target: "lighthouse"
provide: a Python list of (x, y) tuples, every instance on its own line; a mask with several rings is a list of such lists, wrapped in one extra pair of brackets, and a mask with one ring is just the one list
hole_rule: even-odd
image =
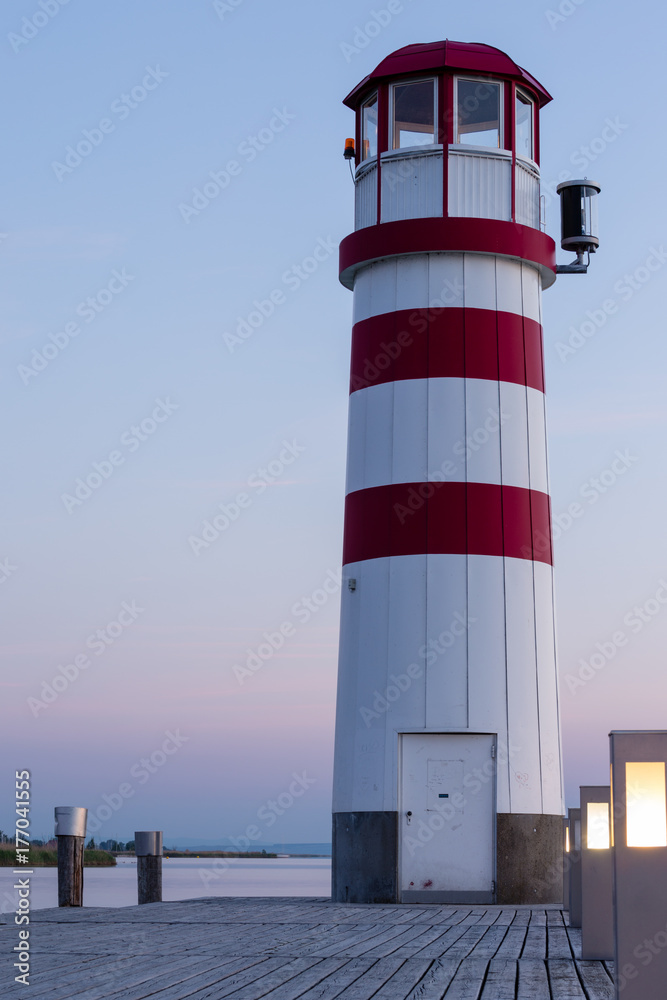
[[(443, 41), (409, 46), (391, 54), (344, 99), (357, 118), (354, 151), (355, 229), (340, 246), (340, 281), (354, 293), (341, 618), (333, 802), (333, 899), (346, 902), (462, 903), (560, 902), (563, 800), (546, 434), (541, 295), (556, 279), (555, 243), (542, 229), (539, 161), (540, 110), (552, 99), (542, 85), (504, 53), (488, 45)], [(564, 197), (581, 209), (574, 236), (589, 227), (596, 186), (573, 189), (570, 181)], [(582, 271), (583, 250), (594, 251), (598, 240), (569, 237)]]

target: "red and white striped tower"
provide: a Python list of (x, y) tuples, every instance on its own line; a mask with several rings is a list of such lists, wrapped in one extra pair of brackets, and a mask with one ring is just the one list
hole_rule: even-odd
[(354, 292), (343, 586), (333, 805), (333, 898), (359, 902), (559, 902), (563, 878), (548, 869), (561, 857), (562, 777), (554, 632), (551, 531), (547, 473), (541, 290), (555, 282), (555, 244), (540, 228), (539, 111), (551, 98), (534, 78), (494, 47), (448, 42), (408, 46), (387, 57), (344, 101), (356, 114), (355, 231), (340, 244), (341, 282)]

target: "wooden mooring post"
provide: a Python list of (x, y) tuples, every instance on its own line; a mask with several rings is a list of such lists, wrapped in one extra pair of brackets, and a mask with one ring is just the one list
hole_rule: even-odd
[(81, 907), (83, 903), (84, 851), (87, 817), (87, 809), (82, 807), (55, 807), (55, 833), (57, 841), (58, 889), (58, 907)]
[(135, 833), (135, 854), (137, 858), (138, 904), (157, 902), (162, 902), (162, 862), (163, 836), (162, 831), (140, 831)]

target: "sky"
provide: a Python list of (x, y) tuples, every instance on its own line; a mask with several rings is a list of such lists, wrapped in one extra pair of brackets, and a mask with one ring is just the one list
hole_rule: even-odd
[(337, 280), (337, 244), (353, 227), (353, 188), (341, 151), (354, 121), (341, 99), (390, 52), (410, 43), (448, 38), (497, 45), (540, 80), (555, 99), (541, 114), (542, 172), (549, 234), (559, 236), (556, 182), (583, 174), (600, 182), (601, 247), (587, 276), (562, 276), (543, 299), (563, 736), (567, 805), (575, 804), (579, 784), (608, 782), (608, 732), (614, 728), (667, 728), (667, 553), (662, 518), (667, 485), (664, 296), (667, 268), (662, 111), (665, 12), (659, 3), (580, 0), (447, 5), (429, 0), (321, 3), (265, 0), (116, 0), (112, 5), (58, 0), (8, 0), (0, 12), (1, 75), (5, 99), (0, 232), (3, 440), (3, 486), (0, 592), (3, 625), (1, 826), (12, 823), (14, 769), (32, 771), (32, 835), (52, 835), (55, 805), (86, 805), (96, 839), (129, 839), (137, 829), (164, 829), (166, 838), (243, 839), (251, 826), (255, 843), (329, 841), (349, 358), (352, 296)]

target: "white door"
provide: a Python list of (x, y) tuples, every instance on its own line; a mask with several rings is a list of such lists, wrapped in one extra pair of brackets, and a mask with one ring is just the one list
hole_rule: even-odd
[(400, 835), (400, 875), (402, 902), (466, 902), (493, 903), (495, 888), (495, 803), (496, 785), (495, 736), (488, 734), (405, 734), (401, 736), (401, 778), (399, 823)]

